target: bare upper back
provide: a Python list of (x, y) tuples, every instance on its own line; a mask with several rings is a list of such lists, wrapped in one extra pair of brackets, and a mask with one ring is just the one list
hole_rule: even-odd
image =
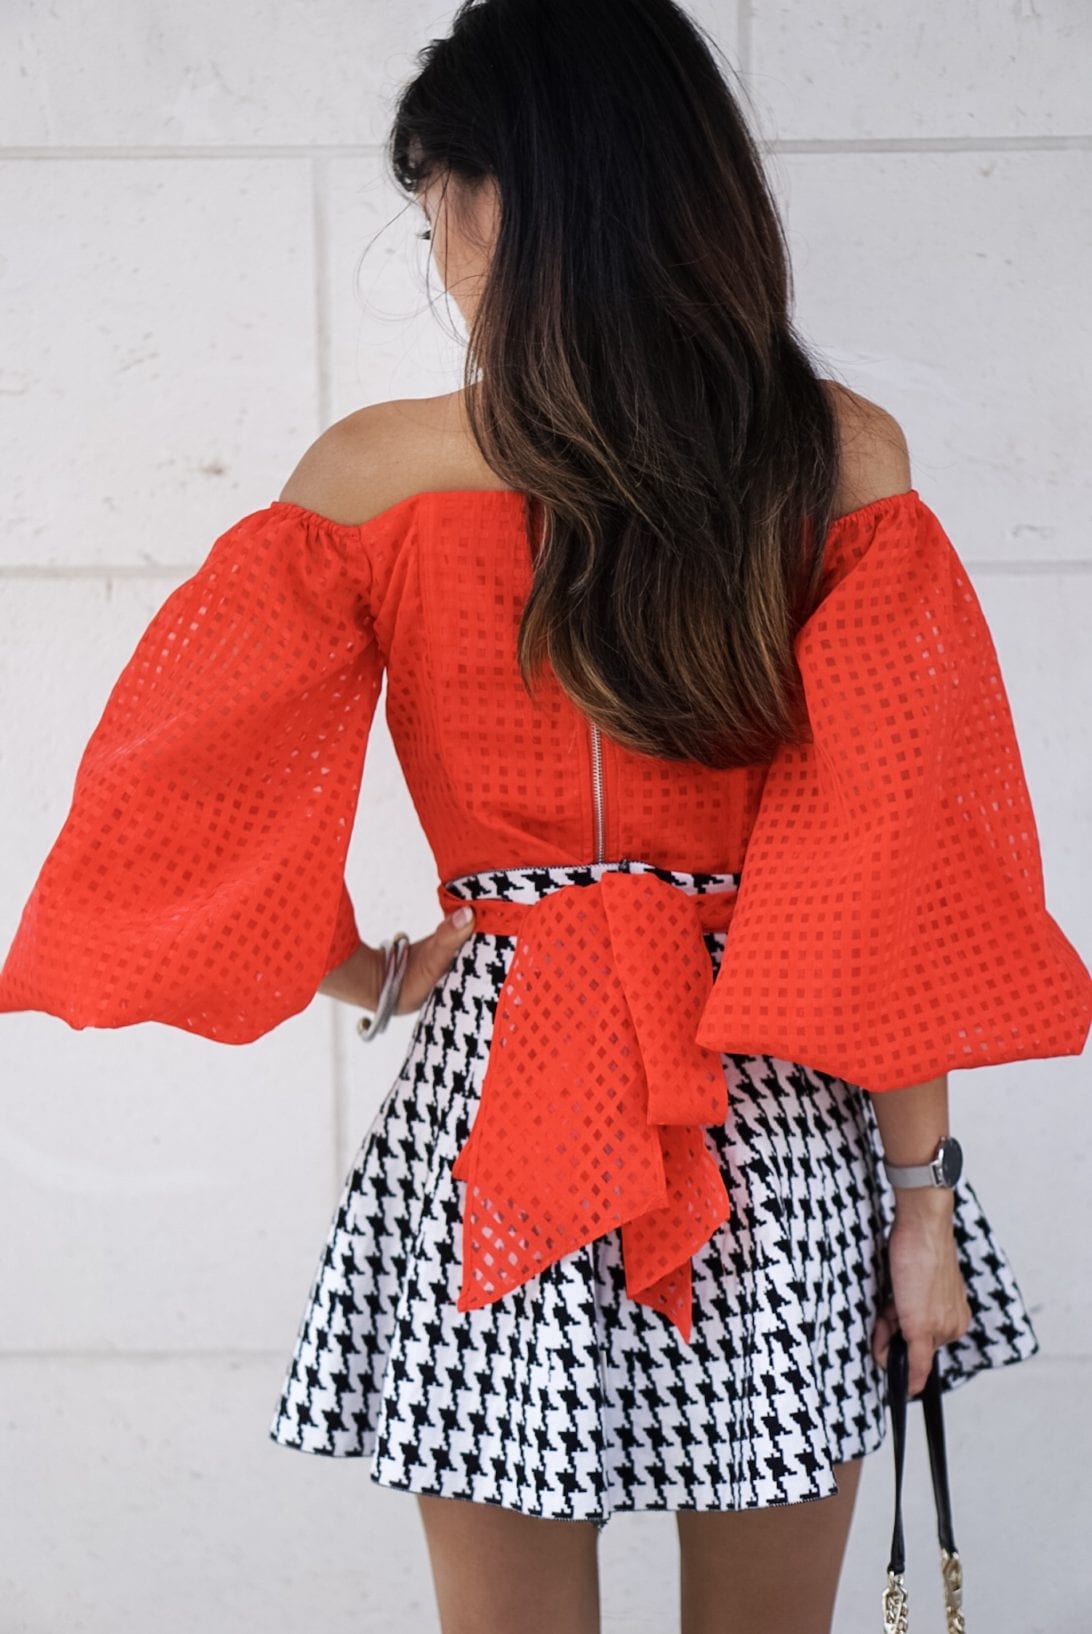
[(414, 493), (436, 489), (505, 488), (481, 456), (469, 434), (462, 390), (434, 397), (397, 399), (366, 406), (335, 422), (309, 447), (294, 469), (279, 497), (339, 522), (354, 524), (367, 520)]
[[(331, 425), (305, 452), (278, 496), (343, 524), (360, 524), (415, 493), (438, 489), (507, 488), (486, 464), (470, 436), (463, 389), (433, 397), (396, 399), (363, 407)], [(898, 421), (880, 406), (834, 381), (824, 381), (839, 427), (842, 467), (833, 513), (837, 516), (912, 485), (906, 440)]]

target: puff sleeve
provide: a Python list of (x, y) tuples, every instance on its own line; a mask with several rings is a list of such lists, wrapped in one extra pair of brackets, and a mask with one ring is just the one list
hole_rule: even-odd
[(953, 1069), (1082, 1052), (1092, 1018), (1092, 978), (1046, 907), (1037, 829), (994, 643), (966, 570), (939, 520), (914, 489), (863, 508), (835, 538), (835, 584), (798, 633), (796, 645), (811, 729), (811, 742), (781, 749), (770, 764), (744, 858), (739, 893), (722, 960), (696, 1036), (701, 1044), (726, 1051), (775, 1054), (878, 1092), (908, 1086)]
[(343, 872), (383, 668), (369, 604), (370, 573), (364, 529), (331, 522), (290, 503), (279, 501), (241, 518), (216, 539), (200, 568), (169, 595), (137, 642), (78, 764), (68, 816), (41, 869), (0, 972), (0, 1011), (40, 1010), (77, 1027), (115, 1028), (153, 1019), (225, 1043), (249, 1043), (309, 1004), (323, 976), (352, 953), (360, 939)]

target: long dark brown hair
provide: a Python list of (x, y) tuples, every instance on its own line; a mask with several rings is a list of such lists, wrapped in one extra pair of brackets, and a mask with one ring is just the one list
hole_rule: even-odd
[(519, 628), (518, 662), (530, 696), (536, 669), (547, 659), (567, 695), (605, 734), (634, 751), (722, 768), (768, 761), (778, 745), (809, 734), (793, 638), (826, 589), (822, 547), (832, 517), (840, 463), (837, 423), (831, 400), (790, 319), (792, 281), (786, 238), (756, 145), (710, 39), (673, 0), (462, 0), (446, 37), (428, 41), (396, 103), (386, 154), (398, 184), (411, 198), (438, 178), (454, 217), (484, 178), (495, 182), (500, 204), (496, 239), (470, 332), (463, 380), (468, 424), (486, 463), (507, 485), (526, 494), (530, 538), (549, 524)]

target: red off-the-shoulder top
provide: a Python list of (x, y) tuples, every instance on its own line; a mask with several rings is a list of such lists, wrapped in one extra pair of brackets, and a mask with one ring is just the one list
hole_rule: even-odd
[[(742, 873), (732, 900), (687, 895), (650, 873), (615, 872), (522, 906), (478, 904), (476, 930), (515, 933), (475, 1124), (452, 1172), (465, 1182), (461, 1310), (488, 1303), (606, 1228), (622, 1227), (629, 1294), (659, 1308), (690, 1337), (690, 1255), (731, 1210), (700, 1125), (729, 1116), (721, 1052), (769, 1053), (883, 1092), (955, 1069), (1083, 1051), (1092, 1017), (1092, 977), (1046, 907), (1037, 832), (996, 650), (967, 572), (934, 512), (913, 488), (839, 517), (825, 542), (834, 585), (796, 638), (813, 741), (779, 751), (769, 764), (722, 771), (635, 754), (600, 736), (602, 854), (686, 870)], [(114, 685), (77, 769), (69, 814), (39, 873), (0, 972), (0, 1011), (43, 1010), (80, 1029), (157, 1021), (230, 1044), (248, 1043), (308, 1006), (325, 974), (351, 954), (360, 937), (343, 874), (372, 719), (385, 672), (387, 724), (442, 882), (478, 869), (592, 861), (596, 837), (591, 730), (546, 668), (532, 703), (518, 674), (514, 640), (532, 572), (525, 497), (515, 490), (435, 490), (412, 495), (360, 526), (341, 525), (279, 499), (235, 521), (154, 616)], [(700, 933), (731, 925), (715, 983)]]

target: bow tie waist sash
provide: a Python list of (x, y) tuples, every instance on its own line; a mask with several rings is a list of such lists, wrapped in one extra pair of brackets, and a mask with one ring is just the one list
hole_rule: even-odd
[[(531, 902), (472, 898), (476, 931), (516, 937), (516, 944), (499, 997), (476, 1117), (450, 1172), (465, 1183), (459, 1311), (486, 1306), (584, 1244), (620, 1227), (627, 1295), (665, 1313), (689, 1344), (692, 1321), (691, 1257), (731, 1213), (722, 1173), (702, 1134), (702, 1124), (723, 1124), (729, 1113), (722, 1054), (694, 1040), (713, 982), (704, 932), (728, 929), (738, 890), (690, 893), (651, 873), (607, 871), (591, 884), (560, 887)], [(439, 885), (438, 898), (445, 914), (466, 901)]]

